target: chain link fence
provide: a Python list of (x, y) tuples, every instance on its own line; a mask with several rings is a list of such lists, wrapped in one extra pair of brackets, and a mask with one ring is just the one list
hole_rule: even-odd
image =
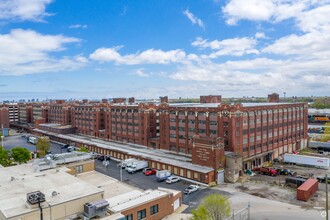
[(249, 202), (248, 205), (242, 209), (237, 212), (236, 213), (233, 209), (232, 216), (224, 220), (250, 220), (250, 210), (251, 206)]

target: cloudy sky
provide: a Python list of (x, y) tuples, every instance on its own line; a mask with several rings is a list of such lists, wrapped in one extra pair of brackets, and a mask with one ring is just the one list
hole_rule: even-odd
[(220, 95), (224, 97), (265, 96), (270, 93), (275, 92), (289, 96), (330, 96), (330, 0), (156, 0), (124, 0), (120, 1), (88, 0), (81, 1), (67, 0), (0, 0), (0, 100), (26, 99), (87, 98), (92, 99), (118, 97), (155, 98), (166, 95), (170, 98), (200, 97), (198, 95)]

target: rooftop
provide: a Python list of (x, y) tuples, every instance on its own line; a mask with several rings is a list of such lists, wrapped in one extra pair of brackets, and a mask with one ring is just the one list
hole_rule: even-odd
[(330, 115), (330, 109), (315, 109), (311, 108), (309, 109), (308, 110), (308, 114), (315, 115)]
[[(38, 207), (26, 208), (26, 197), (29, 192), (40, 191), (45, 195), (47, 206), (50, 205), (52, 206), (99, 193), (104, 191), (65, 172), (66, 169), (53, 169), (41, 172), (35, 172), (31, 163), (4, 168), (0, 168), (0, 216), (3, 215), (7, 218), (15, 218), (15, 216), (22, 215), (33, 211), (39, 209)], [(56, 192), (57, 196), (52, 196), (53, 192)]]
[(110, 206), (108, 209), (113, 213), (121, 212), (128, 209), (136, 206), (140, 204), (146, 203), (148, 202), (164, 196), (169, 195), (169, 193), (164, 191), (156, 190), (147, 190), (143, 192), (139, 191), (134, 191), (129, 192), (107, 199), (108, 203), (109, 201)]
[(164, 163), (173, 165), (187, 169), (189, 169), (203, 173), (208, 173), (214, 170), (209, 167), (197, 165), (191, 163), (191, 159), (184, 156), (176, 155), (160, 150), (151, 149), (145, 146), (134, 144), (128, 144), (118, 143), (96, 139), (84, 136), (73, 134), (59, 134), (51, 132), (38, 129), (33, 129), (36, 131), (42, 133), (46, 135), (50, 135), (85, 144), (90, 145), (94, 145), (106, 149), (116, 150), (116, 151), (125, 153), (134, 156), (138, 156), (155, 161), (158, 161)]

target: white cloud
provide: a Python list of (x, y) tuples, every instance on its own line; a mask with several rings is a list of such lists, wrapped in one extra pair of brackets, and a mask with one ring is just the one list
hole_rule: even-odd
[(82, 56), (79, 56), (74, 59), (68, 57), (56, 58), (49, 55), (51, 53), (65, 50), (64, 44), (71, 43), (75, 43), (80, 41), (78, 38), (66, 37), (62, 35), (43, 35), (32, 30), (14, 29), (9, 33), (0, 35), (0, 75), (20, 75), (45, 72), (53, 72), (61, 70), (68, 70), (75, 69), (81, 66), (83, 62)]
[(49, 15), (45, 10), (47, 5), (51, 3), (53, 1), (51, 0), (1, 0), (0, 3), (0, 20), (3, 19), (9, 20), (13, 19), (24, 20), (41, 21), (44, 17)]
[(238, 21), (243, 19), (255, 21), (260, 21), (279, 22), (287, 19), (300, 17), (304, 12), (314, 8), (328, 3), (328, 0), (323, 1), (307, 0), (298, 0), (294, 1), (284, 0), (229, 0), (227, 4), (222, 8), (222, 12), (223, 12), (226, 19), (226, 23), (230, 25), (235, 25)]
[(294, 34), (287, 36), (281, 38), (277, 40), (272, 44), (263, 49), (263, 52), (281, 55), (295, 55), (297, 59), (297, 57), (307, 59), (330, 59), (330, 32), (316, 32), (304, 34), (300, 36)]
[(204, 25), (201, 19), (200, 19), (193, 14), (187, 9), (184, 12), (183, 10), (183, 14), (194, 24), (196, 24), (200, 27), (204, 29)]
[(196, 38), (196, 39), (192, 44), (193, 46), (201, 48), (209, 48), (216, 51), (211, 53), (208, 57), (212, 58), (216, 58), (216, 57), (228, 55), (233, 56), (241, 56), (247, 54), (252, 54), (252, 53), (256, 54), (260, 53), (255, 49), (256, 41), (255, 39), (244, 37), (246, 38), (238, 38), (226, 39), (221, 41), (217, 40), (210, 41), (200, 38)]
[(266, 20), (270, 19), (273, 13), (274, 9), (274, 5), (272, 1), (266, 0), (230, 0), (227, 5), (226, 5), (222, 8), (222, 12), (224, 13), (227, 18), (227, 24), (232, 25), (236, 24), (237, 21), (241, 19), (247, 19), (256, 21), (261, 20)]
[(133, 73), (131, 74), (134, 75), (141, 77), (147, 77), (151, 76), (147, 73), (144, 73), (146, 72), (142, 69), (139, 69), (137, 70)]
[(260, 39), (266, 38), (265, 34), (262, 32), (258, 32), (255, 34), (255, 38)]
[[(257, 95), (259, 90), (273, 92), (280, 91), (289, 91), (295, 94), (307, 95), (308, 94), (327, 94), (330, 83), (330, 73), (328, 69), (328, 65), (326, 60), (314, 60), (302, 62), (291, 60), (275, 60), (263, 58), (249, 60), (231, 61), (219, 64), (211, 62), (207, 62), (199, 64), (191, 64), (182, 66), (176, 71), (168, 75), (172, 79), (182, 81), (186, 81), (207, 84), (211, 90), (212, 87), (218, 88), (222, 95), (226, 91), (230, 91), (230, 96), (242, 94), (245, 90), (247, 95)], [(319, 78), (319, 84), (316, 83)], [(264, 92), (260, 95), (266, 95)]]
[(112, 48), (100, 48), (95, 51), (89, 57), (94, 60), (104, 62), (114, 62), (117, 64), (133, 65), (142, 64), (167, 64), (172, 63), (183, 62), (186, 57), (186, 53), (180, 49), (174, 50), (166, 51), (151, 49), (146, 50), (140, 53), (125, 55), (123, 56), (118, 53), (118, 50), (122, 47), (116, 47)]
[(69, 28), (72, 29), (85, 29), (89, 26), (85, 25), (79, 24), (73, 24), (75, 25), (70, 25)]
[(303, 31), (305, 32), (320, 31), (329, 31), (330, 29), (330, 21), (329, 17), (330, 13), (330, 5), (324, 5), (326, 6), (321, 6), (305, 12), (300, 14), (297, 18), (298, 27)]

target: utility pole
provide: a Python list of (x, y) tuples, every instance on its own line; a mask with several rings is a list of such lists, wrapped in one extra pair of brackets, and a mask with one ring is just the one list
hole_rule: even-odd
[[(122, 183), (122, 166), (119, 166), (120, 172), (120, 180)], [(121, 162), (122, 164), (122, 161)]]
[(328, 211), (328, 178), (326, 173), (325, 175), (326, 189), (326, 205), (325, 210), (326, 208), (325, 212), (326, 210), (326, 220), (329, 220)]

